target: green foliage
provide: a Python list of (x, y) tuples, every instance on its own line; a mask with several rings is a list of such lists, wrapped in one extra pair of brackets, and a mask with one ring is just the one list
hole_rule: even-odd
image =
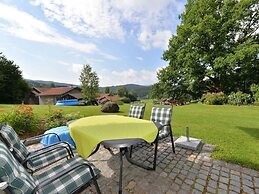
[(38, 131), (39, 129), (39, 121), (38, 117), (34, 115), (33, 110), (30, 106), (26, 105), (21, 105), (11, 109), (10, 111), (3, 113), (0, 114), (0, 122), (3, 123), (7, 123), (13, 127), (17, 133), (21, 135), (26, 132)]
[(241, 1), (231, 0), (226, 1), (204, 0), (188, 0), (185, 8), (185, 12), (181, 14), (181, 23), (177, 28), (177, 33), (171, 37), (168, 48), (163, 55), (164, 60), (169, 61), (169, 65), (161, 70), (158, 74), (159, 84), (163, 90), (164, 97), (170, 96), (175, 99), (185, 97), (190, 95), (194, 99), (200, 98), (203, 93), (210, 92), (223, 92), (227, 94), (238, 91), (249, 92), (249, 88), (252, 83), (259, 84), (259, 74), (259, 60), (258, 56), (259, 50), (259, 36), (256, 31), (259, 24), (258, 1), (254, 0), (245, 0)]
[(257, 102), (259, 102), (259, 85), (253, 84), (250, 86), (250, 89), (253, 95), (253, 99)]
[(227, 101), (227, 97), (224, 93), (220, 92), (218, 93), (208, 93), (203, 95), (202, 100), (205, 104), (212, 105), (222, 105), (226, 103)]
[(96, 95), (99, 90), (99, 79), (96, 73), (97, 72), (93, 72), (91, 66), (86, 64), (83, 68), (79, 79), (81, 83), (82, 93), (83, 99), (86, 101), (94, 101), (96, 97)]
[(120, 100), (125, 103), (130, 103), (131, 102), (130, 98), (125, 97)]
[(46, 130), (57, 127), (66, 125), (66, 124), (68, 121), (78, 119), (82, 117), (79, 112), (64, 114), (65, 113), (61, 110), (51, 110), (50, 112), (49, 110), (48, 118), (45, 122), (45, 128)]
[(0, 52), (0, 103), (6, 103), (10, 104), (17, 103), (21, 103), (24, 99), (25, 95), (30, 91), (30, 89), (26, 81), (23, 79), (21, 70), (19, 68), (13, 61), (9, 60)]
[(128, 97), (129, 92), (127, 88), (125, 87), (119, 87), (117, 90), (117, 94), (121, 97)]
[(110, 88), (109, 87), (105, 87), (104, 93), (105, 92), (107, 94), (111, 93), (110, 92)]
[(132, 102), (137, 100), (137, 93), (133, 90), (128, 93), (128, 97), (130, 100)]
[(156, 83), (152, 85), (150, 90), (149, 95), (151, 99), (160, 99), (162, 98), (164, 93), (165, 93), (159, 83)]
[(239, 92), (234, 93), (233, 91), (228, 97), (228, 103), (232, 105), (245, 105), (250, 104), (254, 101), (253, 100), (250, 94), (243, 93), (239, 91)]

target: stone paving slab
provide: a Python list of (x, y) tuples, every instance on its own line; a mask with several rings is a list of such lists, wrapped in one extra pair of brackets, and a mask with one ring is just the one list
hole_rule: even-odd
[[(202, 150), (198, 151), (193, 151), (180, 148), (176, 148), (176, 154), (172, 153), (171, 141), (167, 138), (164, 140), (159, 142), (157, 163), (157, 167), (156, 171), (149, 171), (130, 164), (124, 157), (123, 176), (123, 193), (130, 194), (134, 193), (147, 194), (153, 194), (163, 193), (167, 194), (180, 193), (234, 193), (245, 193), (250, 194), (259, 193), (259, 172), (252, 169), (244, 168), (240, 166), (217, 160), (212, 159), (210, 156), (214, 146), (207, 144), (203, 146)], [(119, 169), (119, 155), (118, 150), (113, 150), (116, 155), (111, 155), (109, 151), (101, 147), (99, 151), (87, 159), (102, 171), (100, 176), (97, 180), (103, 194), (118, 193)], [(152, 157), (154, 152), (153, 148), (148, 145), (142, 145), (134, 150), (133, 159), (143, 162), (145, 164), (151, 165)], [(91, 193), (95, 193), (95, 189), (93, 185), (89, 185), (81, 194)]]

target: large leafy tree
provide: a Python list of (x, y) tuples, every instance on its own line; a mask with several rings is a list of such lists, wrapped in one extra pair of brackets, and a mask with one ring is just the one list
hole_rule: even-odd
[(80, 77), (79, 79), (81, 83), (82, 93), (83, 99), (87, 102), (91, 102), (95, 101), (97, 92), (99, 91), (99, 79), (96, 72), (92, 71), (92, 69), (90, 65), (86, 64), (87, 65), (84, 65), (80, 75)]
[(217, 92), (222, 91), (228, 94), (233, 91), (239, 91), (248, 92), (249, 88), (252, 83), (259, 84), (259, 20), (259, 4), (257, 0), (243, 0), (239, 1), (235, 0), (188, 0), (185, 8), (185, 12), (180, 15), (181, 23), (177, 28), (177, 33), (171, 37), (168, 48), (163, 55), (164, 60), (169, 61), (169, 65), (158, 73), (159, 84), (164, 90), (166, 95), (176, 98), (180, 98), (190, 95), (195, 98), (199, 97), (206, 92)]
[(5, 103), (9, 104), (20, 103), (24, 100), (25, 95), (30, 91), (30, 89), (26, 81), (23, 79), (21, 70), (19, 68), (13, 61), (9, 60), (1, 53), (0, 54), (0, 103)]

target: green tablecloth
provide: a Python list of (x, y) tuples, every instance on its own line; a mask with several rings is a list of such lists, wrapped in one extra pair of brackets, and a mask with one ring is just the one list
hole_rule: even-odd
[(69, 125), (70, 134), (76, 144), (76, 148), (79, 154), (84, 157), (88, 157), (97, 145), (101, 142), (105, 140), (123, 139), (132, 138), (141, 138), (148, 142), (153, 142), (155, 139), (158, 131), (154, 123), (151, 121), (116, 115), (102, 115), (96, 116), (87, 117), (77, 120)]

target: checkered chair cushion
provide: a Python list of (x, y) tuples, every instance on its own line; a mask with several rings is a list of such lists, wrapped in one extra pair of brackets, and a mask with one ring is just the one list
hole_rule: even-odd
[(34, 178), (27, 172), (24, 168), (13, 156), (8, 149), (5, 144), (0, 141), (0, 181), (3, 182), (7, 182), (8, 184), (8, 190), (12, 193), (16, 193), (31, 194), (33, 190), (36, 186)]
[(169, 125), (169, 126), (165, 126), (163, 127), (159, 130), (159, 134), (158, 138), (161, 139), (170, 135), (171, 125), (170, 125), (172, 116), (172, 108), (165, 108), (157, 107), (153, 107), (151, 112), (151, 116), (150, 120), (155, 122), (159, 122), (162, 125)]
[[(92, 177), (89, 170), (90, 169), (85, 166), (81, 166), (70, 172), (58, 179), (57, 179), (40, 190), (38, 191), (41, 193), (55, 194), (58, 193), (70, 193), (80, 187), (84, 185), (90, 181)], [(35, 175), (36, 182), (39, 184), (43, 182), (54, 177), (59, 173), (77, 164), (79, 164), (86, 163), (91, 165), (95, 174), (96, 175), (100, 174), (100, 170), (98, 169), (88, 162), (80, 157), (76, 156), (68, 160), (57, 166), (46, 171), (41, 174), (37, 175)]]
[(130, 105), (129, 115), (127, 116), (141, 119), (144, 117), (145, 106), (134, 105)]
[[(29, 160), (24, 164), (26, 168), (31, 169), (29, 170), (34, 171), (40, 169), (53, 163), (59, 160), (68, 156), (67, 150), (63, 147), (68, 147), (68, 145), (64, 143), (60, 143), (56, 145), (54, 145), (58, 148), (54, 150), (41, 155), (38, 155), (36, 158), (35, 155), (41, 153), (36, 151), (34, 152), (29, 152), (25, 145), (23, 144), (17, 134), (12, 127), (8, 125), (3, 125), (0, 131), (1, 138), (2, 137), (3, 138), (5, 143), (7, 143), (8, 148), (12, 151), (12, 153), (17, 160), (21, 163), (22, 163), (28, 158), (26, 157), (30, 157), (30, 160)], [(50, 147), (43, 150), (46, 151), (54, 147)]]
[(67, 147), (67, 144), (63, 143), (59, 143), (59, 144), (55, 146), (56, 149), (52, 150), (48, 149), (51, 148), (55, 148), (53, 147), (51, 147), (44, 149), (45, 151), (49, 150), (48, 152), (38, 156), (35, 155), (42, 153), (44, 151), (40, 151), (32, 152), (29, 156), (30, 158), (26, 164), (25, 163), (26, 167), (33, 171), (35, 171), (49, 165), (54, 163), (55, 162), (64, 158), (67, 158), (68, 156), (67, 150), (63, 147)]
[(17, 134), (12, 127), (7, 124), (8, 125), (3, 125), (0, 131), (0, 134), (7, 144), (7, 145), (12, 152), (15, 158), (20, 162), (24, 161), (29, 154), (29, 152), (26, 147), (21, 141)]

